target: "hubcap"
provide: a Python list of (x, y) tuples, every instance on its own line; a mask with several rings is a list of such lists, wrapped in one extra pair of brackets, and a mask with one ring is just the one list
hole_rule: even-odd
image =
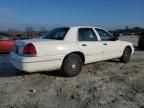
[(125, 53), (125, 59), (127, 59), (127, 61), (130, 57), (130, 53), (128, 49)]
[(125, 53), (126, 58), (127, 57), (129, 57), (129, 55), (130, 55), (128, 51)]
[(74, 62), (72, 65), (72, 69), (75, 69), (76, 68), (76, 64)]

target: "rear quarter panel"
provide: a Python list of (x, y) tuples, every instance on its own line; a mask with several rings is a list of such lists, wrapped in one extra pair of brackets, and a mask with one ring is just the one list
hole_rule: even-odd
[(67, 42), (61, 41), (63, 42), (56, 42), (52, 43), (50, 42), (43, 44), (45, 43), (42, 44), (34, 43), (35, 46), (37, 51), (37, 56), (55, 56), (59, 55), (64, 56), (71, 52), (75, 51), (79, 51), (78, 47), (76, 42)]

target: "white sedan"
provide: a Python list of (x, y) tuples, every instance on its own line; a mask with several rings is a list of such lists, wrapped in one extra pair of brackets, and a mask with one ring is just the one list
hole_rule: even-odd
[(11, 52), (10, 57), (12, 65), (16, 68), (20, 70), (28, 72), (47, 71), (57, 70), (60, 69), (64, 76), (74, 76), (78, 74), (81, 70), (84, 63), (85, 64), (101, 61), (110, 59), (119, 58), (121, 62), (127, 63), (130, 59), (131, 56), (134, 52), (134, 48), (132, 44), (133, 43), (118, 40), (118, 38), (113, 36), (108, 32), (102, 29), (97, 27), (83, 26), (78, 26), (74, 27), (62, 27), (54, 29), (40, 39), (26, 40), (20, 40), (16, 41), (15, 47), (13, 51)]

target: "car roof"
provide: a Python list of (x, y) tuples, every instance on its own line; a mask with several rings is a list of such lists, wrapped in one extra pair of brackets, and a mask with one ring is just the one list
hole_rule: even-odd
[(95, 28), (102, 29), (102, 28), (94, 26), (67, 26), (70, 28)]

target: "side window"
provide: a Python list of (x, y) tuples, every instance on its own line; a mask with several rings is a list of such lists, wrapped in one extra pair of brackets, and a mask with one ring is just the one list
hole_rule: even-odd
[(63, 38), (65, 36), (66, 32), (64, 31), (60, 31), (56, 33), (55, 36), (57, 38)]
[(113, 38), (114, 37), (105, 31), (104, 30), (95, 28), (99, 35), (102, 41), (112, 41)]
[(52, 30), (47, 34), (42, 37), (42, 39), (50, 39), (59, 40), (63, 40), (69, 29), (70, 28), (66, 28), (65, 27), (61, 28), (57, 28)]
[(3, 36), (1, 34), (0, 36), (0, 40), (3, 40)]
[(10, 40), (15, 39), (13, 37), (4, 35), (0, 35), (0, 40)]
[(78, 31), (78, 40), (81, 41), (97, 41), (97, 37), (94, 31), (92, 30), (94, 29), (88, 28), (80, 28)]

